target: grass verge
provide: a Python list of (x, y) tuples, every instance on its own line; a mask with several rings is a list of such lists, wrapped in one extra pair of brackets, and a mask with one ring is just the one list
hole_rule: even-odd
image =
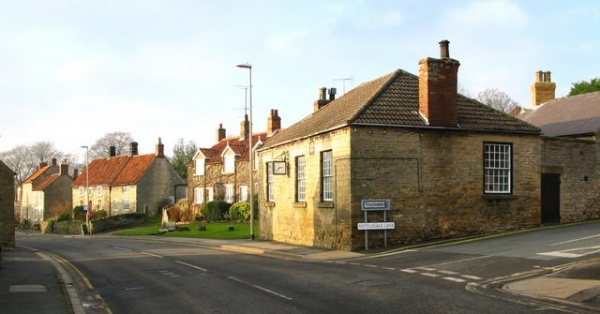
[[(245, 239), (249, 238), (250, 232), (250, 223), (230, 223), (212, 222), (210, 223), (199, 223), (181, 224), (177, 225), (178, 231), (163, 233), (159, 233), (160, 225), (152, 225), (117, 231), (113, 233), (114, 235), (131, 236), (142, 236), (155, 235), (169, 237), (183, 237), (196, 238), (219, 239)], [(205, 230), (197, 230), (200, 225), (205, 226)], [(234, 230), (229, 230), (231, 225)], [(188, 230), (180, 230), (184, 228)]]

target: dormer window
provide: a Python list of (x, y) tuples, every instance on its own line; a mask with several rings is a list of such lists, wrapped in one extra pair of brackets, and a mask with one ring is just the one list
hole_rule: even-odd
[(235, 155), (231, 153), (224, 155), (223, 160), (224, 173), (234, 173), (235, 171)]
[(200, 158), (195, 160), (195, 175), (204, 175), (205, 173), (205, 160), (204, 158)]

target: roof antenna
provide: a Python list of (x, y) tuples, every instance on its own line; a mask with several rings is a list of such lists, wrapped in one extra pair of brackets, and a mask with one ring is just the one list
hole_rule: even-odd
[(333, 81), (342, 81), (343, 85), (343, 94), (345, 94), (345, 82), (348, 81), (353, 81), (353, 77), (349, 77), (351, 78), (343, 78), (337, 79), (333, 79)]

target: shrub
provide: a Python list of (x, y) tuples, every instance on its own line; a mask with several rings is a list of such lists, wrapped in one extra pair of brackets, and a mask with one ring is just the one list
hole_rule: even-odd
[(99, 210), (93, 211), (93, 219), (95, 219), (104, 218), (108, 216), (108, 215), (107, 211), (102, 209), (103, 210)]
[(63, 221), (67, 221), (71, 220), (71, 214), (67, 212), (63, 212), (57, 217), (56, 221), (60, 222)]
[(83, 206), (77, 206), (73, 208), (74, 218), (76, 220), (84, 221), (86, 216), (86, 211), (85, 211)]
[(250, 204), (247, 202), (237, 202), (233, 204), (232, 204), (230, 208), (229, 209), (229, 216), (230, 220), (235, 221), (246, 221), (250, 219)]
[(213, 201), (207, 203), (201, 210), (203, 214), (207, 221), (220, 221), (225, 219), (225, 215), (228, 214), (228, 210), (231, 205), (224, 201)]

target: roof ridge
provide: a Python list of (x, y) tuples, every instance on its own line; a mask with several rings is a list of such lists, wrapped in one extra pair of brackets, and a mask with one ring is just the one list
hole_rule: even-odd
[(354, 115), (350, 117), (349, 122), (353, 122), (354, 121), (371, 106), (376, 99), (383, 94), (386, 90), (400, 75), (402, 71), (401, 69), (398, 69), (385, 75), (360, 85), (365, 85), (370, 83), (374, 84), (376, 80), (377, 81), (389, 76), (385, 82), (381, 85), (379, 87), (365, 103), (364, 105), (357, 110)]

